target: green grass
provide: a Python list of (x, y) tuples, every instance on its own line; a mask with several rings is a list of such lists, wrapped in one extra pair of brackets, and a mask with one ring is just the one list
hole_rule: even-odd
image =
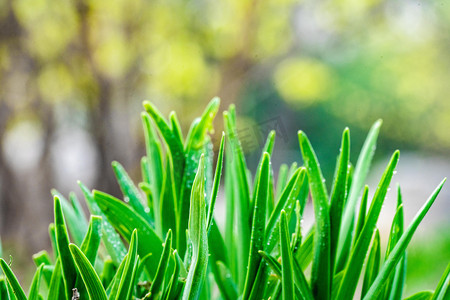
[[(223, 115), (225, 132), (222, 137), (215, 165), (209, 132), (219, 108), (219, 100), (214, 98), (199, 119), (195, 120), (186, 136), (182, 134), (176, 114), (172, 113), (167, 120), (150, 102), (145, 102), (142, 118), (146, 142), (146, 155), (141, 161), (142, 181), (135, 184), (120, 163), (113, 161), (112, 166), (124, 198), (119, 199), (100, 191), (92, 190), (79, 183), (91, 215), (89, 219), (83, 213), (79, 200), (72, 193), (68, 199), (54, 190), (54, 223), (48, 227), (55, 255), (42, 251), (33, 256), (37, 268), (29, 290), (21, 286), (6, 260), (1, 258), (0, 299), (44, 299), (71, 299), (75, 287), (81, 299), (282, 299), (346, 300), (355, 298), (368, 299), (402, 299), (407, 271), (407, 247), (420, 223), (437, 197), (445, 181), (440, 183), (408, 226), (404, 224), (401, 191), (399, 187), (396, 213), (393, 219), (386, 249), (381, 248), (377, 222), (400, 155), (399, 151), (395, 151), (380, 180), (372, 200), (365, 184), (373, 156), (381, 121), (375, 123), (369, 133), (354, 168), (350, 156), (350, 130), (344, 129), (332, 186), (326, 186), (317, 156), (305, 133), (298, 131), (299, 150), (304, 166), (282, 165), (276, 181), (270, 161), (275, 141), (275, 131), (269, 132), (255, 175), (249, 172), (236, 129), (236, 113), (233, 105)], [(444, 272), (434, 291), (421, 291), (407, 299), (445, 299), (449, 298), (450, 266)], [(223, 228), (218, 227), (213, 213), (219, 189), (224, 191), (227, 210)], [(311, 229), (302, 228), (303, 213), (309, 194), (312, 199), (315, 223)]]

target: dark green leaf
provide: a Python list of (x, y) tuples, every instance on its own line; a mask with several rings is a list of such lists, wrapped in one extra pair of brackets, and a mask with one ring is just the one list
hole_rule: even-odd
[(168, 265), (169, 259), (171, 253), (172, 241), (172, 232), (173, 231), (169, 230), (165, 239), (163, 251), (161, 256), (156, 274), (151, 286), (150, 291), (151, 295), (156, 295), (160, 293), (160, 288), (162, 284), (164, 277), (167, 265)]
[(115, 299), (117, 300), (126, 299), (130, 299), (133, 288), (134, 280), (136, 272), (138, 259), (137, 251), (138, 247), (138, 238), (137, 231), (135, 228), (132, 233), (130, 242), (129, 251), (125, 263), (120, 281)]

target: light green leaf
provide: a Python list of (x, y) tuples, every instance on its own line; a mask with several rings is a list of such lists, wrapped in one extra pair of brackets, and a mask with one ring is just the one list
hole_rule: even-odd
[(432, 299), (433, 293), (432, 291), (421, 291), (409, 297), (404, 299), (405, 300), (428, 300)]
[(172, 242), (172, 232), (173, 231), (169, 230), (165, 239), (163, 251), (161, 256), (156, 274), (151, 286), (150, 291), (151, 295), (158, 295), (161, 291), (160, 287), (161, 288), (164, 278), (164, 277), (169, 260), (171, 252)]
[(364, 296), (375, 279), (378, 273), (380, 266), (380, 258), (381, 254), (380, 245), (380, 236), (379, 231), (380, 230), (376, 229), (369, 254), (368, 261), (367, 261), (363, 284), (361, 293), (361, 297), (365, 297)]
[(432, 300), (447, 300), (450, 292), (450, 263), (449, 263), (441, 278), (435, 291), (433, 294), (433, 296)]

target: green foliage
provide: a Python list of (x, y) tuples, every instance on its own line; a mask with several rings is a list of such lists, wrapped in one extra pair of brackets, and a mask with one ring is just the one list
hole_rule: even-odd
[[(45, 250), (33, 256), (37, 269), (27, 296), (7, 262), (1, 258), (0, 294), (3, 299), (40, 299), (46, 294), (48, 299), (69, 299), (78, 292), (81, 299), (208, 299), (220, 293), (221, 299), (353, 299), (359, 284), (362, 299), (401, 299), (406, 275), (406, 249), (420, 223), (437, 197), (444, 183), (445, 178), (425, 203), (409, 226), (404, 228), (403, 199), (399, 188), (396, 210), (383, 260), (377, 222), (399, 158), (399, 151), (394, 152), (371, 201), (365, 183), (381, 122), (376, 123), (369, 134), (353, 174), (350, 162), (350, 134), (348, 128), (344, 130), (332, 188), (329, 196), (318, 158), (310, 142), (304, 132), (299, 132), (299, 140), (304, 166), (281, 167), (276, 186), (270, 161), (275, 139), (275, 131), (270, 132), (254, 177), (250, 176), (237, 133), (234, 107), (224, 114), (225, 132), (220, 143), (215, 173), (212, 168), (210, 130), (219, 106), (219, 99), (214, 99), (195, 123), (184, 140), (175, 113), (167, 120), (148, 102), (143, 103), (147, 112), (143, 114), (147, 153), (142, 162), (142, 182), (136, 185), (119, 163), (113, 162), (113, 168), (123, 193), (123, 201), (100, 191), (92, 191), (79, 183), (91, 214), (89, 224), (76, 197), (71, 194), (70, 202), (54, 190), (54, 223), (49, 230), (55, 253), (53, 259)], [(435, 290), (418, 293), (407, 299), (444, 299), (449, 295), (450, 266), (448, 266)], [(219, 192), (223, 166), (225, 170), (225, 190), (227, 211), (224, 228), (219, 228), (215, 220), (214, 209)], [(303, 212), (310, 192), (311, 193), (316, 223), (306, 232), (302, 226)], [(305, 271), (312, 262), (311, 274)], [(354, 208), (359, 203), (358, 215)]]

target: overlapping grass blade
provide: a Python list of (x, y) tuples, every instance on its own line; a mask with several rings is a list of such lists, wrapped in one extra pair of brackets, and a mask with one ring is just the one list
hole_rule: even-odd
[[(42, 264), (45, 266), (42, 271), (42, 275), (48, 287), (50, 284), (51, 278), (54, 267), (52, 264), (50, 257), (47, 251), (46, 250), (42, 250), (32, 256), (34, 262), (36, 266), (37, 267), (38, 267)], [(51, 267), (51, 268), (48, 267), (52, 266)]]
[(94, 269), (87, 258), (79, 248), (75, 244), (70, 244), (69, 247), (81, 276), (88, 292), (90, 299), (103, 300), (107, 300), (107, 296), (99, 278)]
[(161, 288), (164, 278), (164, 277), (169, 260), (171, 252), (172, 244), (172, 232), (173, 231), (169, 230), (166, 237), (162, 254), (159, 263), (158, 268), (150, 289), (151, 296), (159, 294), (161, 291), (160, 287)]
[(339, 236), (339, 232), (344, 204), (347, 191), (347, 181), (349, 164), (350, 148), (350, 139), (349, 130), (347, 127), (343, 133), (337, 169), (330, 201), (330, 265), (333, 269), (331, 273), (331, 277), (335, 273), (333, 272), (334, 268)]
[(99, 207), (110, 222), (126, 241), (130, 241), (133, 230), (137, 229), (139, 240), (138, 252), (141, 257), (145, 257), (147, 254), (152, 253), (152, 256), (146, 261), (146, 267), (152, 279), (157, 270), (160, 256), (162, 252), (162, 242), (161, 240), (150, 226), (144, 219), (120, 200), (112, 196), (102, 192), (94, 191), (93, 194), (95, 200)]
[(77, 273), (75, 265), (73, 260), (72, 255), (69, 249), (69, 243), (70, 243), (63, 213), (60, 200), (57, 195), (54, 198), (54, 214), (55, 222), (56, 240), (58, 255), (60, 259), (62, 271), (62, 275), (64, 283), (66, 296), (68, 298), (70, 298), (72, 294), (72, 289), (76, 282)]
[(52, 191), (52, 195), (58, 197), (62, 208), (67, 226), (68, 231), (69, 231), (74, 242), (80, 245), (86, 233), (88, 228), (88, 224), (84, 214), (80, 215), (74, 207), (61, 193), (54, 189)]
[(247, 273), (244, 288), (243, 299), (247, 299), (249, 296), (258, 271), (261, 260), (261, 256), (257, 252), (264, 249), (265, 241), (265, 226), (267, 202), (269, 189), (270, 163), (270, 157), (268, 153), (263, 153), (263, 159), (257, 186), (257, 193), (253, 213), (253, 221), (251, 235), (251, 240), (249, 254)]
[(143, 178), (146, 183), (150, 185), (153, 197), (153, 200), (151, 208), (155, 219), (156, 227), (160, 224), (159, 216), (156, 214), (159, 210), (159, 202), (162, 185), (163, 175), (163, 165), (162, 146), (152, 125), (150, 116), (145, 111), (141, 115), (144, 129), (146, 152), (146, 156), (143, 160)]
[(303, 240), (304, 240), (299, 250), (295, 252), (295, 258), (298, 262), (302, 269), (306, 269), (311, 262), (313, 257), (314, 238), (315, 232), (315, 227), (313, 226), (308, 232)]
[(27, 298), (17, 278), (13, 272), (10, 267), (5, 261), (3, 258), (0, 258), (0, 266), (3, 271), (4, 274), (12, 288), (13, 291), (17, 299), (18, 300), (27, 300)]
[[(190, 207), (191, 192), (193, 184), (199, 165), (200, 156), (203, 155), (206, 161), (209, 157), (209, 152), (211, 144), (208, 134), (213, 128), (213, 121), (218, 111), (220, 102), (219, 98), (213, 98), (210, 102), (197, 122), (194, 122), (186, 140), (185, 153), (185, 166), (182, 175), (182, 182), (179, 195), (179, 218), (178, 229), (179, 235), (177, 245), (177, 249), (182, 256), (185, 253), (186, 241), (184, 233), (188, 227)], [(205, 192), (209, 186), (209, 180), (210, 172), (206, 170), (206, 181)], [(203, 165), (208, 169), (210, 163)], [(179, 167), (175, 163), (174, 166)]]
[(399, 158), (399, 151), (395, 151), (386, 169), (383, 174), (372, 201), (364, 226), (358, 239), (350, 255), (349, 260), (346, 266), (344, 276), (336, 298), (341, 300), (348, 299), (352, 299), (355, 291), (362, 268), (364, 260), (370, 244), (382, 206)]
[(129, 204), (133, 209), (135, 211), (142, 217), (150, 224), (153, 224), (153, 220), (150, 218), (149, 214), (145, 212), (145, 209), (143, 205), (143, 200), (137, 188), (126, 171), (120, 163), (116, 161), (112, 162), (112, 167), (116, 177), (118, 183), (124, 197), (125, 202), (129, 203)]
[(91, 214), (100, 216), (102, 219), (102, 233), (101, 237), (106, 248), (108, 252), (116, 267), (118, 267), (125, 256), (127, 251), (119, 235), (116, 231), (100, 208), (95, 200), (93, 195), (83, 183), (79, 182), (78, 183), (85, 197), (86, 202), (91, 213)]
[(375, 152), (377, 139), (382, 122), (383, 121), (379, 120), (374, 123), (369, 132), (362, 148), (353, 174), (348, 197), (346, 203), (339, 236), (337, 256), (341, 265), (345, 265), (349, 251), (349, 249), (344, 249), (344, 247), (350, 247), (350, 243), (344, 241), (350, 240), (353, 235), (353, 225), (356, 205), (357, 201), (360, 196)]
[(10, 299), (9, 296), (6, 280), (4, 276), (2, 275), (0, 275), (0, 299), (4, 299), (8, 300)]
[(356, 224), (355, 232), (354, 233), (352, 245), (354, 246), (356, 243), (364, 226), (366, 218), (367, 206), (369, 191), (369, 187), (366, 185), (364, 188), (363, 194), (361, 199), (358, 217)]
[(130, 299), (133, 288), (134, 280), (136, 272), (138, 260), (138, 236), (137, 231), (135, 228), (132, 233), (130, 243), (129, 250), (127, 256), (120, 281), (115, 299), (118, 300), (126, 299)]
[(305, 166), (306, 166), (313, 203), (316, 223), (316, 232), (314, 242), (314, 254), (311, 278), (311, 285), (314, 296), (318, 299), (329, 299), (329, 295), (331, 290), (330, 281), (330, 220), (328, 198), (324, 181), (317, 158), (307, 137), (301, 130), (299, 133), (299, 142)]
[(223, 165), (224, 148), (225, 144), (225, 133), (223, 132), (219, 148), (219, 152), (218, 154), (215, 173), (214, 180), (211, 197), (208, 210), (207, 221), (207, 227), (208, 231), (209, 231), (213, 217), (213, 214), (216, 200), (219, 188), (222, 173)]
[[(237, 191), (233, 200), (233, 206), (236, 216), (237, 229), (240, 234), (239, 235), (236, 242), (237, 248), (236, 252), (237, 258), (237, 266), (248, 265), (248, 256), (250, 244), (250, 229), (249, 225), (250, 213), (250, 191), (246, 171), (247, 169), (243, 152), (240, 142), (236, 134), (235, 117), (234, 105), (231, 105), (228, 112), (223, 113), (225, 130), (228, 140), (228, 151), (227, 156), (230, 156), (230, 170), (227, 169), (227, 172), (231, 172), (233, 179), (233, 188)], [(245, 282), (245, 277), (244, 272), (237, 272), (239, 290), (243, 290)]]
[(275, 197), (276, 201), (278, 201), (288, 181), (288, 168), (287, 164), (281, 164), (279, 169), (278, 174), (276, 186), (276, 192)]
[(433, 296), (433, 292), (431, 291), (422, 291), (403, 299), (406, 300), (431, 300)]
[(216, 265), (219, 271), (220, 277), (220, 281), (218, 282), (217, 283), (223, 297), (228, 300), (233, 300), (238, 298), (238, 292), (237, 287), (235, 283), (232, 278), (231, 274), (228, 268), (221, 261), (217, 261)]
[(296, 286), (297, 287), (301, 295), (301, 299), (309, 300), (313, 300), (314, 298), (311, 290), (304, 273), (302, 268), (298, 262), (298, 261), (294, 259), (293, 261), (294, 271), (294, 278)]
[(434, 292), (433, 295), (432, 300), (442, 300), (447, 299), (450, 295), (450, 263), (449, 263), (440, 280), (437, 287)]
[(39, 298), (39, 291), (41, 279), (42, 270), (44, 266), (44, 264), (41, 264), (38, 268), (32, 280), (29, 292), (28, 300), (38, 300)]
[[(385, 291), (383, 297), (392, 300), (400, 300), (402, 295), (404, 282), (406, 274), (405, 270), (406, 258), (406, 248), (400, 262), (396, 267), (395, 273), (391, 275), (387, 281), (384, 286)], [(398, 185), (397, 210), (392, 223), (387, 247), (386, 251), (385, 258), (389, 257), (390, 253), (400, 238), (403, 233), (404, 229), (404, 217), (402, 200), (400, 188)]]
[(101, 240), (102, 224), (102, 218), (99, 216), (91, 215), (89, 226), (85, 237), (81, 245), (81, 249), (91, 264), (94, 265), (97, 257), (97, 255)]
[[(160, 204), (160, 210), (158, 211), (162, 232), (162, 236), (166, 235), (169, 230), (173, 230), (172, 231), (177, 241), (177, 199), (176, 192), (174, 189), (174, 168), (172, 165), (172, 161), (170, 153), (168, 151), (166, 158), (166, 165), (163, 182), (164, 187), (161, 193)], [(184, 235), (184, 232), (180, 232), (180, 234)]]
[(61, 265), (60, 258), (58, 257), (55, 263), (55, 265), (50, 282), (48, 293), (49, 296), (48, 296), (47, 300), (53, 300), (66, 299), (65, 293), (65, 289), (62, 277), (62, 270)]
[(189, 221), (188, 231), (190, 239), (192, 242), (192, 258), (183, 293), (183, 300), (194, 299), (198, 299), (203, 284), (205, 280), (208, 260), (208, 238), (206, 230), (205, 192), (204, 182), (205, 178), (204, 163), (204, 157), (202, 154), (199, 164), (197, 174), (194, 181), (191, 194)]
[(361, 292), (361, 299), (366, 294), (369, 288), (375, 279), (378, 273), (380, 266), (380, 259), (381, 255), (380, 244), (380, 236), (379, 231), (380, 230), (376, 229), (369, 254), (365, 272), (364, 277), (363, 284)]
[[(282, 210), (285, 210), (288, 217), (290, 217), (294, 207), (295, 203), (298, 198), (302, 199), (307, 196), (307, 192), (302, 196), (299, 197), (301, 194), (306, 175), (306, 168), (298, 168), (292, 176), (286, 186), (280, 198), (271, 214), (266, 227), (266, 241), (264, 250), (269, 253), (272, 251), (279, 240), (279, 228), (278, 230), (280, 214)], [(307, 185), (306, 188), (307, 191)]]
[(183, 172), (185, 165), (185, 160), (183, 144), (182, 140), (179, 139), (178, 133), (173, 131), (173, 129), (158, 110), (154, 106), (153, 104), (148, 101), (144, 101), (143, 105), (145, 110), (151, 117), (155, 123), (168, 148), (172, 155), (173, 165), (179, 167), (180, 172), (175, 173), (175, 185), (177, 192), (180, 189), (182, 180)]
[(394, 249), (390, 252), (389, 256), (383, 265), (377, 277), (364, 298), (364, 300), (377, 299), (378, 295), (382, 291), (382, 287), (387, 280), (397, 264), (402, 257), (415, 231), (419, 225), (434, 202), (437, 196), (445, 183), (446, 179), (444, 179), (435, 190), (430, 197), (418, 212), (409, 226), (395, 245)]
[(290, 246), (290, 242), (289, 231), (286, 218), (286, 212), (282, 210), (280, 218), (280, 243), (281, 255), (282, 277), (282, 299), (287, 300), (294, 299), (294, 286), (293, 265), (293, 261), (292, 254)]

